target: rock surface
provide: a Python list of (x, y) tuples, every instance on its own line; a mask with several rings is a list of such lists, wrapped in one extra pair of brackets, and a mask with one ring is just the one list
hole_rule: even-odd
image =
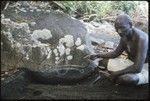
[[(54, 11), (48, 8), (49, 7), (45, 8), (34, 5), (32, 5), (27, 2), (21, 2), (21, 1), (10, 5), (7, 9), (2, 12), (2, 16), (3, 16), (1, 21), (2, 25), (2, 43), (1, 54), (5, 57), (2, 61), (2, 69), (5, 70), (6, 68), (11, 69), (9, 68), (25, 67), (33, 69), (38, 68), (44, 68), (44, 66), (53, 65), (77, 65), (86, 66), (90, 61), (83, 58), (85, 56), (90, 53), (89, 48), (93, 49), (93, 45), (91, 45), (93, 37), (95, 41), (101, 44), (106, 41), (115, 41), (116, 44), (119, 37), (114, 37), (108, 34), (111, 32), (114, 33), (114, 30), (112, 26), (105, 22), (104, 24), (100, 24), (97, 28), (91, 24), (91, 25), (88, 24), (71, 17), (63, 13), (58, 11)], [(106, 29), (109, 25), (110, 29), (111, 27), (110, 32), (105, 33)], [(87, 37), (88, 33), (92, 34), (91, 38)], [(68, 49), (71, 52), (66, 53)], [(10, 59), (10, 63), (6, 62)], [(50, 13), (45, 11), (50, 10)], [(87, 40), (89, 43), (91, 44), (87, 44)], [(9, 55), (12, 58), (8, 58)]]
[[(2, 28), (2, 44), (1, 54), (6, 58), (2, 59), (3, 69), (2, 67), (3, 70), (16, 67), (25, 67), (32, 68), (41, 67), (41, 68), (46, 65), (59, 65), (68, 64), (66, 65), (72, 64), (85, 66), (85, 65), (90, 62), (83, 58), (87, 53), (84, 52), (85, 47), (83, 47), (84, 49), (77, 48), (84, 45), (84, 38), (87, 31), (83, 24), (79, 21), (68, 16), (68, 15), (61, 12), (50, 10), (50, 12), (44, 12), (49, 8), (45, 9), (41, 9), (40, 7), (36, 6), (30, 7), (26, 1), (26, 3), (22, 2), (17, 2), (17, 4), (14, 4), (10, 5), (7, 9), (2, 12), (3, 13), (3, 17), (1, 21), (3, 27)], [(64, 51), (68, 48), (70, 49), (70, 53), (68, 54), (64, 54)], [(9, 58), (7, 57), (7, 55), (12, 57), (13, 55), (15, 59)], [(62, 38), (64, 42), (60, 42)], [(55, 52), (54, 54), (54, 50), (58, 51), (57, 53)], [(38, 12), (34, 11), (38, 9)], [(34, 10), (31, 13), (30, 10)], [(10, 60), (9, 64), (7, 61)]]

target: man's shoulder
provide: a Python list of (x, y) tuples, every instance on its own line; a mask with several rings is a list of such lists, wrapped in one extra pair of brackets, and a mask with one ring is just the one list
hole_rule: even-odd
[(141, 37), (146, 38), (148, 37), (148, 34), (145, 32), (137, 28), (133, 27), (133, 31)]

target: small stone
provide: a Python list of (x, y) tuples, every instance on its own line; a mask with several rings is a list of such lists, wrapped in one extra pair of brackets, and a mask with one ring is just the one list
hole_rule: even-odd
[(35, 22), (31, 22), (30, 25), (33, 26), (37, 23)]
[(2, 19), (5, 18), (4, 14), (1, 14), (1, 17)]
[(1, 47), (3, 44), (3, 42), (1, 42)]
[(15, 11), (16, 15), (18, 12), (18, 10), (16, 8)]
[(76, 48), (82, 51), (87, 47), (83, 44), (79, 46)]
[(16, 70), (16, 72), (18, 71), (20, 70)]
[(58, 61), (59, 59), (59, 57), (55, 57), (55, 60)]
[(115, 84), (117, 86), (120, 84)]
[(37, 13), (38, 12), (42, 11), (40, 9), (36, 9)]
[(24, 9), (26, 8), (20, 8), (20, 11), (24, 12), (28, 12)]
[(21, 47), (21, 44), (17, 42), (16, 45), (17, 47)]
[(30, 10), (30, 12), (33, 12), (35, 10)]
[(1, 78), (1, 80), (4, 80), (4, 78)]
[(101, 69), (106, 69), (106, 67), (102, 66), (97, 66)]
[(55, 64), (58, 64), (57, 60), (56, 62), (55, 60)]
[(50, 10), (46, 10), (47, 13), (50, 13)]
[(9, 72), (5, 72), (6, 76), (8, 73)]
[(118, 93), (118, 91), (115, 91), (115, 93)]

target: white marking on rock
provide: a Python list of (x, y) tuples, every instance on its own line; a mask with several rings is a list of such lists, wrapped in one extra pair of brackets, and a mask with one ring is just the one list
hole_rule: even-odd
[(29, 27), (28, 23), (23, 23), (25, 22), (21, 23), (20, 22), (20, 27), (24, 29), (27, 33), (30, 33)]
[(64, 55), (65, 51), (65, 48), (63, 44), (59, 44), (57, 47), (58, 50), (60, 54), (60, 56)]
[(29, 59), (29, 55), (27, 53), (25, 57), (28, 61)]
[(81, 45), (81, 39), (79, 38), (78, 37), (75, 43), (76, 47), (77, 46)]
[(55, 60), (58, 61), (59, 59), (59, 57), (55, 57)]
[(59, 39), (59, 44), (61, 44), (65, 43), (68, 48), (69, 46), (69, 48), (73, 46), (74, 46), (74, 40), (72, 35), (67, 35), (63, 37), (64, 38)]
[(86, 47), (85, 44), (83, 44), (79, 46), (76, 48), (82, 51), (84, 51), (85, 47)]
[(17, 42), (16, 45), (17, 47), (21, 47), (21, 44)]
[(57, 49), (54, 49), (53, 51), (56, 57), (57, 55), (58, 57), (58, 53)]
[(31, 22), (30, 24), (31, 26), (35, 26), (36, 22)]
[(42, 29), (44, 30), (34, 30), (32, 35), (31, 36), (32, 40), (36, 41), (37, 40), (40, 38), (46, 40), (50, 38), (52, 38), (52, 36), (51, 31), (47, 29)]
[(70, 48), (66, 48), (65, 52), (67, 56), (68, 54), (69, 56), (71, 49)]
[(4, 18), (6, 19), (1, 19), (1, 23), (3, 24), (7, 24), (5, 25), (10, 24), (12, 23), (10, 19), (11, 18)]
[(68, 57), (67, 55), (67, 60), (72, 60), (73, 58), (72, 54), (71, 56), (70, 54)]
[(52, 50), (49, 48), (47, 58), (48, 60), (50, 58)]

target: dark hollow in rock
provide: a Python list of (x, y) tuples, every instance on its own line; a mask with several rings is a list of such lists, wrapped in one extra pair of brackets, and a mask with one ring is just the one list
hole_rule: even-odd
[(83, 81), (87, 78), (91, 76), (96, 76), (94, 75), (98, 74), (98, 68), (93, 64), (91, 64), (86, 67), (82, 68), (76, 68), (73, 66), (66, 66), (59, 68), (61, 67), (56, 67), (56, 68), (49, 71), (36, 71), (28, 69), (26, 69), (29, 80), (34, 83), (44, 84), (59, 85), (57, 84), (64, 85), (73, 85), (79, 83)]

